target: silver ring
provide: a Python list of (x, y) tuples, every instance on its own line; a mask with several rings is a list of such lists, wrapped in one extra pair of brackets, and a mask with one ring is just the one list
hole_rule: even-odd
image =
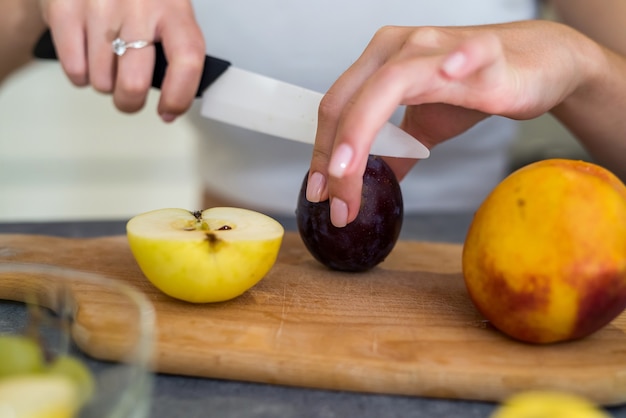
[(143, 48), (152, 44), (152, 42), (142, 40), (127, 42), (122, 39), (118, 37), (111, 44), (113, 52), (118, 56), (124, 55), (128, 48), (137, 49)]

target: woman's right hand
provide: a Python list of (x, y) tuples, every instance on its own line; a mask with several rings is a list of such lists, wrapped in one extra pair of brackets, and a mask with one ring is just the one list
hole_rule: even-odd
[(192, 5), (189, 0), (39, 0), (41, 11), (44, 19), (51, 31), (58, 57), (65, 72), (73, 84), (80, 86), (90, 85), (99, 92), (112, 95), (115, 106), (123, 112), (136, 112), (144, 106), (151, 83), (155, 60), (154, 47), (150, 46), (140, 49), (128, 49), (124, 55), (117, 57), (112, 50), (112, 41), (118, 37), (128, 42), (140, 40), (162, 43), (168, 60), (168, 70), (162, 85), (158, 111), (164, 121), (172, 121), (191, 107), (199, 84), (204, 62), (205, 50), (204, 38), (195, 18)]

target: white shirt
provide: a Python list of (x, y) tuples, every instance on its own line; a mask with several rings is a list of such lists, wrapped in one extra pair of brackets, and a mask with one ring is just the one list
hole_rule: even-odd
[[(338, 77), (361, 53), (378, 28), (387, 25), (469, 25), (512, 21), (534, 18), (537, 13), (535, 0), (392, 0), (388, 1), (344, 0), (291, 1), (285, 0), (235, 0), (216, 2), (197, 0), (195, 4), (196, 16), (205, 34), (207, 53), (230, 61), (237, 66), (322, 92), (326, 91)], [(310, 162), (312, 146), (272, 137), (201, 118), (193, 111), (188, 113), (199, 133), (199, 168), (207, 189), (240, 204), (275, 214), (294, 214), (298, 193)], [(493, 116), (464, 134), (433, 149), (430, 158), (419, 162), (402, 183), (406, 212), (425, 210), (474, 210), (505, 173), (508, 145), (515, 136), (514, 121)]]

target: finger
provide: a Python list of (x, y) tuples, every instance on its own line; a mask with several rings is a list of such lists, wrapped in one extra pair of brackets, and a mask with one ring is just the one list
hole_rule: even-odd
[(358, 88), (358, 80), (366, 78), (367, 71), (360, 72), (357, 64), (344, 73), (324, 96), (320, 104), (318, 112), (318, 122), (307, 188), (307, 199), (312, 202), (319, 202), (328, 199), (328, 193), (326, 186), (329, 163), (335, 140), (338, 125), (342, 111), (351, 96)]
[(451, 53), (446, 57), (442, 64), (441, 69), (442, 73), (451, 79), (463, 79), (479, 71), (484, 70), (497, 63), (502, 55), (502, 47), (496, 36), (490, 33), (484, 33), (471, 37), (463, 42)]
[(396, 30), (381, 30), (374, 37), (359, 59), (342, 74), (324, 96), (320, 104), (318, 114), (318, 122), (312, 159), (309, 172), (309, 179), (307, 187), (307, 200), (317, 202), (328, 199), (326, 184), (331, 153), (334, 147), (337, 129), (343, 110), (354, 95), (365, 81), (377, 70), (379, 63), (384, 62), (394, 50), (377, 47), (382, 38), (388, 39), (391, 31), (395, 37)]
[(193, 102), (201, 79), (205, 55), (205, 45), (203, 35), (194, 17), (192, 9), (186, 7), (178, 13), (176, 19), (169, 20), (162, 25), (161, 35), (163, 46), (168, 62), (168, 68), (161, 89), (161, 95), (158, 107), (158, 112), (165, 121), (171, 121), (189, 109)]
[(409, 91), (414, 92), (420, 88), (426, 90), (433, 73), (437, 72), (439, 60), (429, 57), (423, 58), (419, 57), (411, 60), (394, 60), (385, 64), (365, 82), (344, 111), (342, 119), (339, 123), (335, 139), (335, 146), (328, 167), (328, 192), (330, 196), (345, 204), (347, 218), (333, 218), (336, 212), (331, 212), (331, 220), (336, 227), (350, 222), (358, 215), (361, 198), (361, 183), (371, 146), (377, 134), (399, 105), (403, 103)]
[(326, 188), (327, 169), (333, 147), (334, 138), (335, 138), (337, 125), (343, 105), (347, 98), (343, 95), (349, 95), (350, 88), (347, 87), (348, 92), (343, 93), (342, 78), (340, 78), (323, 97), (318, 110), (318, 121), (307, 187), (307, 199), (312, 202), (318, 202), (328, 200), (328, 194)]
[(87, 14), (87, 54), (89, 73), (89, 82), (96, 91), (107, 94), (112, 93), (115, 85), (116, 63), (116, 58), (112, 50), (112, 41), (118, 36), (122, 22), (120, 18), (113, 7), (107, 7), (108, 2), (98, 2), (96, 7), (92, 5), (85, 13)]
[(77, 86), (84, 86), (89, 83), (89, 79), (87, 57), (87, 50), (85, 28), (85, 23), (83, 19), (83, 11), (82, 2), (74, 4), (70, 2), (55, 1), (51, 3), (45, 11), (45, 19), (50, 29), (59, 61), (65, 73), (71, 82)]
[[(359, 160), (352, 164), (356, 168), (353, 175), (348, 175), (338, 179), (331, 175), (328, 179), (328, 190), (330, 201), (330, 218), (333, 225), (337, 227), (343, 227), (354, 220), (357, 216), (360, 208), (363, 182), (363, 176), (367, 162), (367, 156), (363, 161)], [(347, 160), (353, 157), (349, 154), (353, 152), (343, 144), (335, 149), (333, 156), (335, 160), (338, 158)]]
[(432, 95), (423, 97), (424, 100), (431, 102), (442, 102), (493, 114), (500, 114), (515, 95), (511, 90), (517, 88), (518, 83), (515, 76), (509, 72), (502, 44), (493, 33), (482, 33), (465, 40), (446, 56), (441, 65), (440, 73), (442, 82), (446, 84), (446, 88), (441, 91), (434, 91)]
[[(149, 23), (145, 19), (129, 17), (122, 24), (119, 37), (130, 45), (137, 42), (147, 42), (148, 46), (137, 48), (128, 48), (124, 54), (116, 57), (117, 61), (117, 68), (115, 74), (113, 92), (113, 100), (116, 107), (123, 112), (136, 112), (144, 106), (151, 83), (155, 60), (155, 50), (153, 45), (154, 29), (149, 27)], [(113, 56), (113, 51), (108, 52)]]

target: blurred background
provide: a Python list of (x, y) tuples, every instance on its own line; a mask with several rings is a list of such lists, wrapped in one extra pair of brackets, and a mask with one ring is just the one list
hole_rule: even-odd
[(197, 135), (184, 120), (168, 125), (162, 122), (156, 113), (157, 91), (152, 92), (144, 110), (140, 114), (129, 115), (116, 111), (110, 97), (102, 95), (90, 88), (76, 89), (65, 77), (58, 62), (36, 62), (13, 76), (0, 86), (0, 221), (13, 221), (83, 219), (124, 219), (144, 211), (171, 206), (192, 209), (199, 208), (200, 196), (199, 177), (196, 173), (194, 155)]
[[(65, 77), (58, 62), (40, 61), (15, 74), (0, 85), (0, 222), (84, 220), (114, 220), (127, 219), (139, 213), (158, 208), (177, 207), (193, 210), (201, 209), (201, 183), (197, 171), (195, 154), (198, 142), (203, 140), (202, 135), (185, 117), (167, 126), (156, 115), (158, 92), (152, 91), (143, 112), (133, 115), (122, 114), (115, 109), (111, 98), (100, 94), (90, 88), (76, 89)], [(511, 150), (511, 170), (539, 159), (558, 157), (588, 159), (587, 155), (569, 133), (547, 114), (535, 120), (522, 122), (519, 136)], [(552, 17), (548, 8), (543, 15)]]

